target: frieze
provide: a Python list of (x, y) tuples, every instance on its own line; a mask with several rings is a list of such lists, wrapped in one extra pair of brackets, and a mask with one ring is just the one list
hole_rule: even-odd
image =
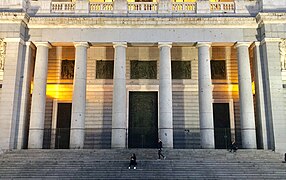
[(286, 39), (282, 39), (282, 40), (279, 44), (280, 55), (281, 69), (282, 70), (286, 70)]
[(0, 39), (0, 71), (4, 71), (4, 66), (6, 51), (6, 44), (3, 39)]
[(103, 17), (41, 17), (31, 17), (28, 26), (30, 28), (43, 28), (47, 27), (51, 28), (70, 27), (70, 28), (83, 27), (85, 26), (90, 28), (95, 27), (117, 27), (121, 25), (126, 28), (135, 26), (140, 25), (141, 28), (148, 27), (161, 27), (179, 27), (183, 28), (188, 27), (215, 27), (213, 28), (222, 27), (241, 27), (243, 25), (244, 28), (256, 28), (257, 26), (255, 18), (251, 17), (246, 18), (230, 17), (214, 17), (210, 18), (204, 17), (151, 17), (118, 17), (114, 14), (113, 18)]

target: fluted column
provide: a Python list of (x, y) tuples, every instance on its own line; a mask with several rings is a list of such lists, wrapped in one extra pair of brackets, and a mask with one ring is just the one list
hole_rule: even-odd
[(172, 86), (171, 65), (171, 51), (172, 43), (170, 42), (160, 42), (158, 48), (159, 46), (160, 52), (160, 57), (159, 78), (159, 137), (162, 141), (165, 147), (169, 148), (173, 148), (173, 123), (172, 102)]
[(256, 136), (255, 125), (254, 108), (252, 90), (251, 77), (250, 64), (249, 55), (249, 51), (248, 49), (250, 45), (250, 43), (241, 42), (237, 42), (235, 46), (237, 49), (238, 68), (239, 86), (240, 108), (241, 133), (242, 139), (242, 146), (243, 148), (252, 149), (257, 147), (256, 144)]
[(199, 42), (197, 43), (198, 51), (198, 58), (199, 92), (199, 108), (200, 122), (201, 144), (202, 148), (213, 148), (215, 147), (214, 136), (214, 132), (213, 111), (213, 106), (212, 85), (211, 77), (210, 60), (210, 51), (211, 43), (209, 42)]
[(114, 68), (113, 89), (113, 93), (112, 116), (112, 136), (111, 147), (114, 148), (125, 148), (126, 146), (126, 138), (127, 120), (126, 115), (127, 111), (126, 94), (126, 53), (127, 43), (125, 42), (117, 42), (113, 44), (113, 45), (115, 49), (114, 58)]
[(30, 121), (29, 135), (28, 148), (34, 148), (38, 149), (42, 148), (43, 144), (44, 126), (45, 115), (46, 95), (47, 70), (48, 68), (48, 51), (51, 46), (48, 42), (36, 42), (34, 43), (37, 48), (36, 54), (36, 58), (34, 74), (34, 82), (32, 98)]
[(73, 86), (72, 109), (71, 123), (70, 142), (70, 148), (80, 149), (83, 148), (84, 144), (85, 124), (85, 118), (86, 96), (86, 76), (87, 64), (86, 66), (87, 60), (87, 49), (90, 45), (86, 42), (75, 42), (74, 45), (76, 50), (75, 61), (74, 77)]

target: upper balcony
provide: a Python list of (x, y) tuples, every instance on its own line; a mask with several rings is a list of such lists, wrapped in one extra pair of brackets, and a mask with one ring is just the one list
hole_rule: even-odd
[[(157, 14), (203, 14), (257, 14), (259, 5), (257, 0), (187, 0), (9, 0), (14, 1), (22, 2), (26, 2), (24, 10), (31, 14), (59, 14), (63, 15), (66, 14), (68, 15), (73, 14), (102, 14)], [(8, 2), (8, 0), (4, 0)], [(0, 8), (1, 10), (1, 3)]]

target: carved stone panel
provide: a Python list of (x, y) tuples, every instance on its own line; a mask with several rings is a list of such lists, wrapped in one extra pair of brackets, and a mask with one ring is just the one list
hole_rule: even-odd
[(73, 79), (74, 75), (74, 69), (75, 61), (73, 60), (62, 60), (61, 69), (61, 79)]
[(5, 59), (6, 49), (6, 45), (3, 39), (0, 39), (0, 72), (1, 70), (4, 71), (4, 65)]
[(286, 39), (283, 39), (279, 44), (280, 56), (281, 66), (281, 70), (286, 70)]
[(105, 61), (99, 60), (97, 61), (96, 62), (96, 79), (113, 79), (114, 63), (114, 61)]
[(130, 62), (131, 64), (131, 79), (157, 79), (157, 61), (140, 61), (134, 60)]
[(211, 60), (211, 78), (214, 79), (226, 79), (226, 64), (225, 60)]
[(172, 68), (171, 66), (172, 72), (172, 79), (191, 79), (191, 61), (172, 61), (171, 64)]

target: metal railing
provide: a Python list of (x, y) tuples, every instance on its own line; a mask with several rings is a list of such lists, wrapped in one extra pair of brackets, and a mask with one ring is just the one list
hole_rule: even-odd
[[(173, 128), (173, 140), (174, 148), (181, 149), (201, 149), (200, 139), (200, 135), (201, 131), (199, 128)], [(85, 128), (85, 134), (84, 149), (107, 149), (111, 148), (111, 140), (112, 128)], [(127, 147), (133, 148), (135, 143), (137, 148), (156, 148), (156, 144), (158, 136), (159, 131), (155, 129), (156, 132), (154, 133), (152, 128), (148, 130), (147, 134), (145, 128), (137, 128), (135, 131), (133, 128), (133, 134), (129, 129), (124, 129), (126, 132), (126, 137)], [(55, 129), (44, 129), (44, 149), (69, 149), (70, 133), (70, 129), (66, 128), (59, 128)], [(232, 139), (235, 139), (238, 145), (241, 146), (241, 129), (218, 128), (214, 128), (215, 148), (218, 149), (228, 149), (230, 145)], [(154, 135), (150, 139), (150, 134)], [(129, 137), (128, 134), (134, 137)], [(127, 143), (132, 143), (133, 145), (129, 144)]]

